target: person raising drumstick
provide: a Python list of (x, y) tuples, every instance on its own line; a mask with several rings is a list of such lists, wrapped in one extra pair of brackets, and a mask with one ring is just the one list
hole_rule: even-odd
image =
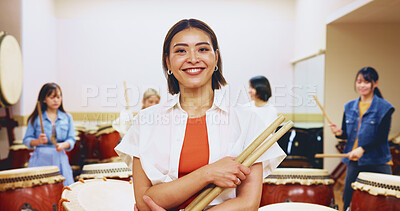
[(363, 67), (356, 75), (355, 86), (356, 90), (360, 95), (360, 97), (345, 104), (342, 126), (341, 130), (336, 124), (329, 124), (332, 132), (338, 138), (347, 140), (344, 151), (350, 155), (342, 160), (348, 165), (347, 170), (344, 193), (343, 195), (344, 211), (349, 207), (352, 198), (353, 190), (351, 186), (358, 176), (359, 172), (371, 172), (391, 174), (391, 169), (389, 165), (391, 162), (391, 156), (388, 141), (388, 136), (390, 129), (391, 121), (391, 117), (395, 109), (388, 101), (384, 100), (378, 88), (378, 73), (373, 67)]
[(247, 107), (243, 106), (230, 106), (228, 98), (224, 95), (226, 82), (222, 74), (222, 65), (221, 54), (215, 33), (208, 25), (201, 21), (194, 19), (187, 19), (177, 22), (168, 32), (164, 41), (162, 60), (165, 74), (167, 78), (169, 92), (174, 95), (171, 100), (140, 111), (135, 118), (132, 126), (119, 145), (115, 148), (120, 157), (133, 168), (135, 197), (139, 211), (150, 209), (142, 198), (148, 196), (159, 206), (166, 209), (178, 209), (185, 208), (198, 192), (211, 183), (224, 188), (230, 188), (213, 201), (210, 206), (210, 210), (257, 210), (260, 204), (263, 177), (267, 175), (276, 168), (285, 157), (283, 150), (276, 143), (249, 168), (235, 161), (234, 157), (239, 155), (263, 130), (265, 125), (261, 119)]
[[(28, 119), (28, 126), (23, 141), (23, 143), (30, 148), (36, 147), (29, 161), (28, 167), (49, 166), (57, 166), (60, 170), (61, 173), (66, 179), (63, 184), (67, 186), (74, 183), (72, 170), (67, 156), (64, 150), (72, 150), (75, 143), (75, 131), (72, 116), (64, 111), (63, 105), (61, 87), (55, 83), (45, 83), (42, 87), (39, 93), (38, 100), (40, 104), (36, 106), (34, 110)], [(40, 119), (43, 119), (43, 123), (41, 123)]]

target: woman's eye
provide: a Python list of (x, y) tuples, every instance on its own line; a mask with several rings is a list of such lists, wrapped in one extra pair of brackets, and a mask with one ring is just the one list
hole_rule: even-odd
[(200, 48), (199, 51), (202, 52), (209, 51), (209, 49), (207, 48)]
[(185, 53), (186, 51), (182, 49), (178, 49), (174, 52), (177, 53)]

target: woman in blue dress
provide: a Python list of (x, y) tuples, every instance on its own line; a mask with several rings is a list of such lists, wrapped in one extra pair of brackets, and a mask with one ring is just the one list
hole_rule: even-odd
[(29, 117), (27, 129), (22, 142), (29, 147), (35, 149), (29, 161), (28, 167), (51, 166), (57, 166), (60, 170), (61, 174), (67, 179), (63, 183), (66, 187), (74, 182), (72, 170), (67, 156), (65, 152), (73, 149), (75, 142), (75, 133), (72, 116), (64, 111), (62, 100), (62, 95), (60, 86), (55, 83), (45, 83), (42, 87), (39, 93), (38, 100), (40, 104), (43, 122), (44, 133), (42, 133), (41, 128), (39, 114), (37, 105)]

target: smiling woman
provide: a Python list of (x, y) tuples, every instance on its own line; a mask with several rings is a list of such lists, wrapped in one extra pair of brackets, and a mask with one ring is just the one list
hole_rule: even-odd
[(140, 111), (134, 120), (132, 127), (122, 141), (116, 148), (117, 152), (127, 165), (133, 168), (135, 197), (139, 210), (149, 210), (143, 197), (148, 201), (147, 195), (157, 204), (166, 209), (178, 209), (185, 208), (203, 188), (212, 183), (224, 188), (232, 188), (222, 194), (211, 203), (211, 210), (257, 210), (261, 199), (262, 178), (274, 170), (285, 157), (284, 153), (276, 143), (249, 168), (234, 161), (234, 157), (239, 155), (262, 131), (264, 124), (260, 118), (247, 107), (231, 107), (223, 89), (226, 82), (222, 74), (222, 63), (216, 35), (208, 25), (198, 20), (191, 19), (180, 21), (171, 28), (165, 37), (162, 59), (170, 93), (175, 94), (170, 101)]

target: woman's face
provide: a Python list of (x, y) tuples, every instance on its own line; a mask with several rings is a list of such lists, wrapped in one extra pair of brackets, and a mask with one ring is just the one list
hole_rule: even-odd
[(55, 91), (45, 98), (44, 102), (47, 105), (48, 109), (58, 109), (60, 106), (62, 102), (61, 90), (57, 89)]
[(178, 81), (181, 88), (199, 88), (205, 86), (209, 86), (211, 89), (212, 76), (218, 60), (218, 52), (213, 49), (211, 40), (207, 33), (197, 28), (188, 28), (178, 33), (172, 38), (170, 46), (170, 55), (166, 60), (168, 68), (173, 74)]
[(158, 96), (154, 95), (151, 96), (147, 98), (147, 99), (143, 101), (143, 107), (146, 108), (147, 108), (154, 105), (159, 104), (160, 98)]
[(256, 89), (255, 89), (250, 85), (252, 84), (249, 84), (249, 88), (248, 92), (250, 96), (252, 101), (254, 101), (256, 98)]
[(377, 83), (372, 83), (368, 81), (365, 80), (362, 74), (360, 74), (357, 76), (356, 83), (356, 89), (359, 94), (363, 96), (366, 96), (373, 95), (373, 91), (374, 89), (377, 85)]

